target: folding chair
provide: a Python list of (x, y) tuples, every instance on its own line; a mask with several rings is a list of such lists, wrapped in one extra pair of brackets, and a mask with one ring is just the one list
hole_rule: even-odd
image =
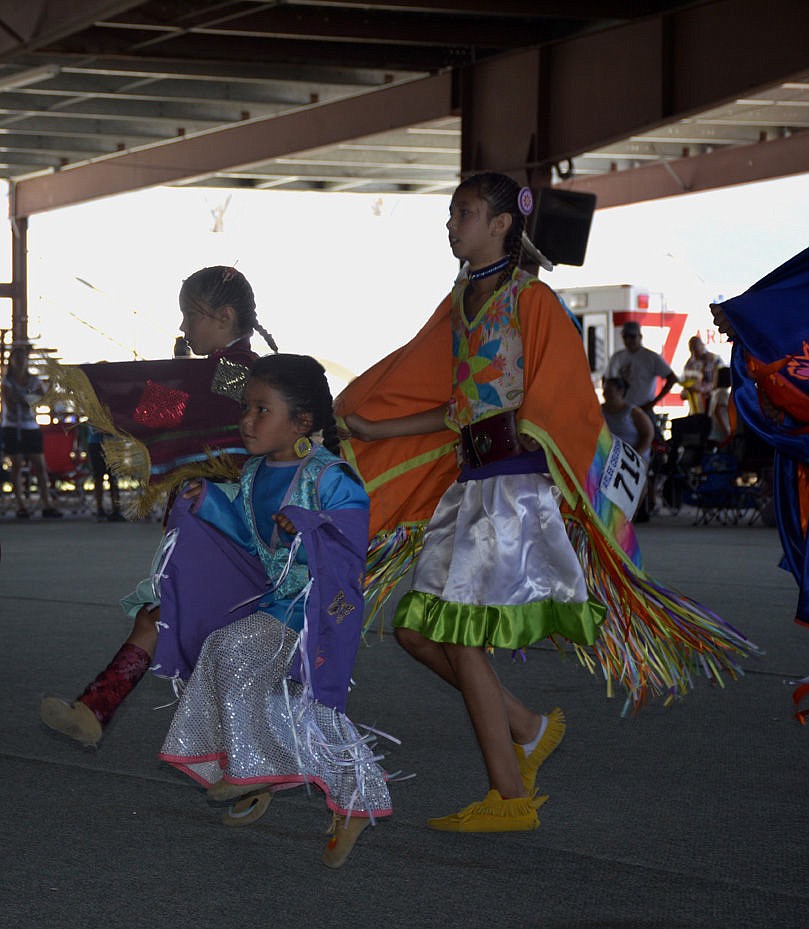
[(707, 448), (707, 443), (711, 425), (710, 418), (705, 414), (696, 414), (670, 420), (671, 436), (667, 458), (661, 470), (663, 476), (662, 497), (667, 506), (676, 512), (683, 504), (693, 502), (689, 499), (695, 484), (695, 478), (698, 473)]
[(86, 458), (86, 453), (79, 449), (77, 443), (77, 430), (73, 428), (69, 429), (57, 423), (42, 426), (43, 450), (48, 478), (55, 491), (60, 494), (75, 493), (82, 509), (86, 506), (84, 485), (89, 476), (89, 468)]
[(688, 501), (697, 508), (694, 525), (707, 525), (714, 521), (724, 525), (737, 523), (750, 498), (742, 496), (742, 490), (738, 483), (740, 472), (738, 460), (734, 454), (727, 452), (717, 452), (703, 456), (699, 471), (695, 476)]

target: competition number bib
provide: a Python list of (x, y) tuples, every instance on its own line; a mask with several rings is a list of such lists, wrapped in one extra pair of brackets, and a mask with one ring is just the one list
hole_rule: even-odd
[(624, 513), (627, 519), (632, 519), (637, 509), (645, 485), (646, 475), (646, 463), (631, 446), (613, 436), (613, 444), (605, 466), (600, 485), (601, 492)]

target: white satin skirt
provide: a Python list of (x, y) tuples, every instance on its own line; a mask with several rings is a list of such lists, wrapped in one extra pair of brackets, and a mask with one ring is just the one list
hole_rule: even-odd
[(518, 605), (550, 599), (560, 603), (583, 603), (588, 599), (586, 585), (580, 564), (568, 538), (557, 501), (560, 493), (546, 476), (536, 473), (499, 476), (453, 484), (443, 495), (425, 531), (424, 546), (415, 568), (413, 589), (433, 595), (445, 601), (473, 605)]

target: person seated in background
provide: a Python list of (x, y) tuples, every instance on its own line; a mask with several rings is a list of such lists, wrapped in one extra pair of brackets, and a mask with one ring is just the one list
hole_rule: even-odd
[[(608, 377), (603, 379), (603, 392), (604, 400), (601, 407), (607, 426), (611, 434), (627, 443), (642, 457), (648, 468), (654, 434), (654, 428), (651, 418), (639, 407), (626, 401), (627, 383), (620, 377)], [(653, 480), (648, 480), (646, 492), (635, 516), (635, 522), (648, 521), (650, 509), (655, 506)]]
[(707, 413), (709, 403), (712, 393), (717, 385), (717, 376), (724, 363), (720, 357), (708, 351), (700, 337), (696, 335), (689, 339), (688, 344), (690, 355), (686, 363), (681, 381), (684, 387), (681, 397), (688, 402), (690, 413)]
[(718, 371), (716, 387), (710, 395), (707, 412), (711, 420), (711, 427), (709, 435), (709, 441), (718, 447), (724, 446), (732, 436), (733, 431), (730, 420), (729, 405), (731, 390), (731, 368), (722, 366)]
[(640, 407), (628, 403), (626, 399), (627, 383), (620, 377), (608, 377), (603, 379), (603, 396), (602, 411), (611, 434), (621, 439), (632, 447), (648, 463), (654, 434), (654, 430), (651, 420)]

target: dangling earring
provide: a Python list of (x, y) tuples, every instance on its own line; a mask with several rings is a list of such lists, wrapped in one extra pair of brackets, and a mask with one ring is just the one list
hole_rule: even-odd
[(312, 450), (312, 443), (310, 439), (307, 435), (300, 435), (293, 445), (293, 449), (298, 458), (304, 459)]

